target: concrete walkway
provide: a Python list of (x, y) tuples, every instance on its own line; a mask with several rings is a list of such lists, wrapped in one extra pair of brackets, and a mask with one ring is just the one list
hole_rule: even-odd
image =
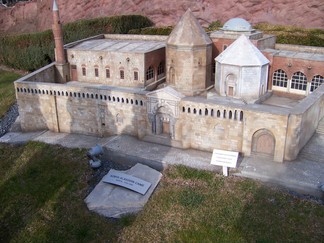
[[(31, 133), (9, 132), (0, 138), (0, 143), (10, 143), (19, 144), (24, 143), (30, 140), (43, 142), (51, 144), (59, 144), (66, 147), (73, 148), (90, 148), (97, 144), (103, 145), (105, 152), (104, 157), (113, 161), (134, 165), (137, 163), (142, 163), (150, 166), (160, 171), (169, 164), (183, 164), (195, 168), (209, 170), (221, 173), (221, 167), (210, 164), (212, 154), (208, 152), (204, 152), (192, 149), (184, 150), (156, 144), (140, 141), (133, 137), (124, 135), (104, 138), (75, 134), (55, 133), (48, 131), (43, 131)], [(251, 157), (240, 158), (238, 168), (230, 170), (230, 175), (234, 175), (256, 179), (285, 187), (297, 192), (323, 198), (323, 193), (320, 186), (324, 184), (324, 163), (321, 159), (323, 156), (324, 144), (316, 137), (319, 161), (308, 160), (301, 156), (297, 160), (292, 162), (278, 163), (267, 160), (263, 158)]]

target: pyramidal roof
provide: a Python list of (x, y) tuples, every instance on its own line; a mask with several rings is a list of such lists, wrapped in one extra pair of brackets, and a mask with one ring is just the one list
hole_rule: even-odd
[(219, 55), (216, 59), (216, 61), (221, 63), (233, 65), (244, 66), (261, 66), (269, 63), (269, 60), (260, 52), (258, 48), (254, 46), (252, 42), (244, 35), (242, 35), (235, 41)]
[(190, 9), (188, 9), (184, 15), (181, 18), (169, 36), (167, 40), (167, 44), (170, 45), (185, 46), (189, 47), (207, 45), (212, 43), (211, 39), (209, 37), (201, 26), (198, 21), (194, 16)]

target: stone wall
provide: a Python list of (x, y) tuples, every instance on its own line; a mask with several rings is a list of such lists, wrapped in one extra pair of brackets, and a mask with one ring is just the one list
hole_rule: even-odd
[[(261, 22), (268, 22), (273, 24), (288, 25), (298, 25), (303, 27), (314, 28), (324, 28), (323, 16), (324, 6), (322, 0), (314, 0), (310, 1), (298, 0), (293, 1), (277, 0), (264, 1), (258, 0), (221, 0), (217, 1), (213, 0), (198, 0), (166, 1), (154, 0), (150, 1), (138, 0), (131, 0), (127, 1), (121, 0), (90, 0), (86, 1), (64, 0), (57, 0), (60, 11), (61, 19), (64, 24), (73, 21), (81, 19), (128, 14), (141, 14), (149, 17), (155, 24), (167, 26), (175, 24), (180, 18), (186, 10), (190, 8), (202, 25), (207, 26), (213, 21), (219, 20), (224, 23), (231, 18), (236, 17), (242, 17), (254, 24)], [(51, 28), (52, 18), (48, 18), (52, 13), (52, 0), (34, 0), (27, 2), (22, 2), (17, 4), (12, 8), (5, 9), (5, 8), (0, 9), (0, 33), (20, 33), (45, 30)]]
[[(257, 146), (256, 142), (259, 134), (267, 134), (274, 142), (274, 150), (270, 151), (275, 161), (293, 160), (315, 131), (319, 121), (324, 115), (324, 87), (323, 85), (315, 91), (292, 109), (259, 105), (255, 104), (251, 105), (229, 104), (228, 102), (222, 101), (209, 100), (202, 97), (180, 97), (177, 109), (179, 114), (171, 119), (176, 119), (174, 140), (184, 148), (193, 148), (201, 150), (211, 151), (215, 148), (240, 152), (244, 155), (248, 156), (252, 154)], [(142, 139), (147, 135), (152, 135), (151, 121), (149, 120), (147, 91), (136, 91), (129, 89), (95, 86), (83, 86), (78, 82), (71, 82), (67, 84), (49, 83), (41, 82), (39, 77), (36, 82), (28, 79), (42, 74), (36, 72), (15, 82), (16, 93), (21, 119), (21, 124), (23, 131), (30, 131), (46, 129), (57, 132), (78, 133), (100, 136), (108, 136), (116, 134), (128, 134)], [(52, 70), (53, 66), (50, 65), (47, 71)]]
[(39, 84), (32, 82), (15, 82), (16, 93), (21, 120), (21, 126), (23, 131), (29, 131), (47, 129), (57, 132), (78, 133), (101, 136), (106, 136), (116, 134), (127, 134), (142, 138), (146, 132), (147, 122), (146, 109), (146, 99), (145, 92), (141, 93), (129, 93), (116, 90), (108, 90), (96, 88), (88, 88), (70, 85), (52, 84)]
[(184, 147), (193, 148), (201, 150), (210, 151), (214, 149), (221, 149), (242, 152), (243, 120), (243, 111), (238, 107), (231, 107), (214, 104), (207, 104), (203, 102), (198, 102), (182, 100), (180, 104), (181, 108), (180, 118), (179, 121), (181, 129), (182, 140)]
[(324, 85), (321, 85), (318, 89), (308, 96), (291, 110), (291, 114), (289, 118), (288, 124), (287, 135), (287, 141), (285, 157), (286, 160), (292, 160), (296, 158), (299, 152), (312, 136), (317, 128), (319, 122), (324, 116)]

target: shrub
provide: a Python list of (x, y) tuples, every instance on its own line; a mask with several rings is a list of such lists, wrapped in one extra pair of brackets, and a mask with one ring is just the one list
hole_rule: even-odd
[(169, 35), (172, 31), (172, 27), (168, 26), (170, 27), (150, 27), (137, 29), (133, 29), (128, 32), (129, 34), (133, 34), (150, 35)]
[[(54, 42), (51, 29), (43, 32), (4, 37), (0, 38), (0, 63), (13, 68), (24, 70), (33, 71), (41, 67), (54, 61)], [(106, 17), (88, 20), (82, 20), (64, 25), (63, 30), (65, 43), (69, 43), (77, 40), (104, 33), (119, 33), (123, 34), (127, 33), (132, 29), (137, 29), (145, 27), (152, 26), (152, 22), (146, 17), (138, 15), (127, 15), (123, 16)]]

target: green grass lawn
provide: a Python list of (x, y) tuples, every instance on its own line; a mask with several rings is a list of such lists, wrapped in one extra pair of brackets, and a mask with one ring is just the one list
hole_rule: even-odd
[(0, 144), (0, 242), (88, 242), (93, 241), (97, 242), (114, 241), (121, 228), (121, 223), (106, 219), (88, 211), (83, 199), (86, 195), (88, 184), (87, 184), (92, 172), (87, 163), (84, 150), (70, 149), (33, 142), (31, 142), (24, 146), (15, 147), (8, 145)]
[(9, 108), (15, 101), (15, 92), (13, 82), (14, 81), (20, 77), (20, 76), (21, 75), (10, 72), (4, 71), (0, 69), (0, 118), (7, 112)]
[(135, 216), (127, 216), (120, 220), (110, 220), (90, 212), (83, 201), (87, 194), (93, 171), (89, 168), (84, 150), (66, 148), (34, 142), (19, 146), (0, 144), (0, 242), (116, 242), (233, 242), (321, 242), (324, 237), (324, 206), (313, 202), (299, 199), (278, 190), (272, 189), (254, 181), (235, 177), (225, 177), (209, 172), (190, 169), (183, 166), (172, 166), (164, 172), (164, 176), (155, 192), (142, 212)]

